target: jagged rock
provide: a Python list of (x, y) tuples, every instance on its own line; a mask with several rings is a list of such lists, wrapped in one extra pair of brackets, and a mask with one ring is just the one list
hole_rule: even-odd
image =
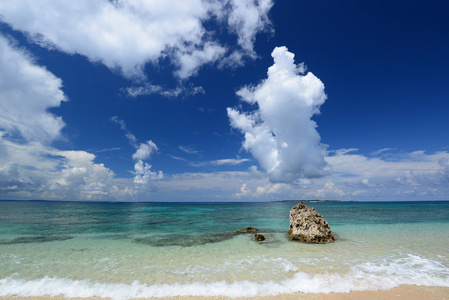
[(250, 233), (257, 232), (258, 230), (257, 228), (249, 227), (246, 228), (237, 230), (232, 233)]
[(265, 239), (265, 237), (261, 234), (256, 233), (255, 235), (254, 233), (255, 240), (258, 241), (264, 241)]
[(331, 233), (330, 226), (321, 215), (317, 213), (315, 209), (306, 205), (302, 202), (299, 203), (290, 210), (290, 228), (288, 232), (288, 238), (291, 240), (295, 240), (307, 243), (316, 243), (314, 244), (328, 243), (337, 240), (337, 237)]

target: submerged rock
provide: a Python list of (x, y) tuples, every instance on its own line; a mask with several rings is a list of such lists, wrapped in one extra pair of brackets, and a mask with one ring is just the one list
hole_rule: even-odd
[(265, 237), (261, 234), (256, 233), (255, 235), (254, 233), (255, 240), (258, 241), (264, 241), (265, 239)]
[(322, 216), (317, 213), (315, 209), (306, 205), (302, 202), (299, 203), (290, 210), (290, 228), (288, 232), (288, 238), (291, 240), (295, 240), (307, 243), (316, 243), (314, 244), (329, 243), (334, 241), (338, 238), (331, 233), (330, 226)]
[(257, 228), (249, 227), (246, 228), (237, 230), (232, 233), (251, 233), (259, 231)]
[(27, 236), (25, 237), (19, 237), (14, 239), (10, 241), (2, 242), (0, 242), (0, 244), (8, 245), (13, 244), (36, 243), (40, 243), (58, 241), (62, 241), (74, 238), (71, 236)]
[(135, 238), (134, 240), (136, 243), (149, 245), (155, 247), (177, 246), (186, 247), (196, 246), (203, 245), (211, 243), (216, 243), (225, 241), (231, 239), (234, 235), (231, 233), (210, 233), (212, 234), (194, 235), (174, 235), (155, 237), (151, 237)]

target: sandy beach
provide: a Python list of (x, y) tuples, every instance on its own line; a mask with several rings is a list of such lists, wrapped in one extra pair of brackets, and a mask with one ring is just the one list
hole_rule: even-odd
[[(412, 285), (402, 285), (402, 286), (389, 290), (367, 291), (356, 291), (348, 293), (334, 293), (326, 294), (322, 293), (314, 294), (297, 293), (291, 294), (284, 294), (273, 296), (242, 298), (218, 297), (202, 297), (198, 296), (157, 298), (155, 299), (176, 300), (194, 300), (192, 299), (207, 300), (250, 299), (255, 300), (291, 300), (295, 299), (314, 300), (348, 300), (355, 299), (378, 300), (396, 299), (419, 300), (423, 299), (430, 300), (438, 300), (449, 299), (449, 288), (445, 287), (427, 287)], [(33, 297), (9, 296), (7, 297), (0, 297), (1, 300), (79, 300), (96, 300), (111, 299), (109, 298), (94, 297), (86, 298), (68, 298), (61, 296), (47, 296)], [(148, 298), (137, 298), (136, 300), (150, 299)]]

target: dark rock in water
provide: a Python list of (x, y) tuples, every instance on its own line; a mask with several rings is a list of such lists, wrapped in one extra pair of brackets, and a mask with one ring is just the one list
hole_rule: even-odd
[(249, 227), (246, 228), (237, 230), (232, 233), (250, 233), (257, 232), (258, 230), (257, 228)]
[(187, 247), (203, 245), (211, 243), (216, 243), (220, 242), (225, 241), (233, 237), (233, 233), (212, 233), (214, 234), (192, 235), (172, 235), (161, 237), (135, 238), (134, 240), (136, 243), (149, 245), (155, 247), (176, 246)]
[(28, 237), (22, 237), (16, 238), (10, 241), (5, 242), (1, 242), (0, 244), (14, 244), (33, 243), (39, 243), (57, 241), (62, 241), (74, 238), (70, 236), (30, 236)]
[(291, 240), (295, 240), (307, 243), (312, 243), (316, 244), (329, 243), (337, 240), (337, 237), (331, 233), (330, 226), (321, 215), (317, 213), (315, 209), (306, 205), (302, 202), (299, 203), (290, 210), (290, 228), (288, 232), (288, 238)]
[(258, 241), (264, 241), (265, 239), (265, 237), (261, 234), (256, 233), (255, 235), (254, 233), (255, 240)]

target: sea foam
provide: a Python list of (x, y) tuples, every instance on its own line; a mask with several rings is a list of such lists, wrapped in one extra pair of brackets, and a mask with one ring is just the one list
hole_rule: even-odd
[(350, 267), (348, 273), (313, 273), (297, 272), (291, 277), (278, 282), (274, 281), (253, 282), (245, 280), (232, 282), (221, 281), (210, 283), (194, 282), (186, 284), (164, 284), (148, 285), (135, 280), (132, 284), (94, 282), (90, 280), (74, 280), (66, 278), (45, 277), (38, 279), (31, 279), (21, 278), (19, 274), (15, 274), (6, 278), (0, 279), (0, 296), (9, 296), (13, 295), (26, 296), (62, 295), (66, 297), (91, 297), (95, 296), (108, 297), (117, 300), (136, 298), (183, 296), (213, 296), (246, 297), (276, 295), (299, 292), (308, 293), (343, 293), (353, 291), (388, 289), (404, 284), (411, 284), (425, 286), (434, 286), (449, 287), (449, 268), (434, 260), (414, 255), (409, 256), (389, 261), (366, 262)]

